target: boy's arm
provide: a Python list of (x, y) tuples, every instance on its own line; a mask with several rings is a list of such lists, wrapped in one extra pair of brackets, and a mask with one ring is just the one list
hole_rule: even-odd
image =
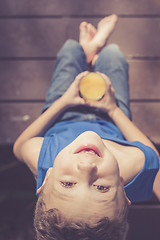
[[(41, 137), (54, 122), (61, 113), (65, 110), (66, 106), (66, 104), (60, 99), (56, 100), (53, 105), (49, 108), (41, 115), (30, 125), (26, 128), (18, 138), (14, 144), (13, 151), (14, 149), (14, 153), (19, 160), (24, 161), (25, 161), (24, 156), (21, 151), (25, 148), (22, 148), (22, 147), (25, 142), (33, 138), (37, 137)], [(29, 148), (28, 144), (24, 146), (28, 146)], [(31, 147), (32, 148), (30, 145), (29, 151)]]
[[(157, 198), (158, 198), (158, 199), (160, 203), (160, 168), (156, 176), (153, 187), (153, 191)], [(160, 162), (159, 160), (159, 164), (160, 166)]]
[[(13, 149), (14, 153), (18, 159), (24, 162), (29, 161), (25, 159), (31, 157), (31, 161), (34, 160), (28, 152), (28, 154), (30, 155), (26, 157), (27, 149), (29, 153), (30, 152), (32, 152), (35, 147), (39, 149), (35, 152), (39, 152), (42, 144), (42, 141), (41, 144), (38, 143), (44, 138), (38, 139), (34, 139), (34, 143), (32, 147), (31, 140), (32, 138), (39, 137), (43, 136), (44, 134), (53, 124), (62, 113), (69, 107), (76, 105), (85, 104), (84, 100), (79, 96), (79, 85), (80, 79), (88, 72), (84, 72), (84, 73), (79, 74), (71, 85), (61, 98), (60, 98), (53, 103), (50, 108), (49, 108), (42, 114), (25, 130), (22, 133), (18, 138), (14, 144)], [(36, 141), (38, 142), (36, 145)], [(26, 143), (25, 145), (23, 144)]]
[(43, 138), (39, 137), (34, 137), (36, 138), (32, 138), (24, 142), (21, 147), (21, 160), (25, 162), (33, 174), (36, 180), (37, 178), (37, 173), (38, 159), (41, 147), (43, 142)]
[(20, 161), (25, 162), (33, 174), (36, 180), (37, 176), (37, 173), (38, 159), (40, 151), (43, 141), (43, 137), (41, 137), (46, 131), (54, 122), (59, 115), (64, 110), (66, 106), (61, 99), (59, 99), (47, 110), (34, 121), (30, 126), (26, 128), (18, 138), (14, 144), (13, 149), (15, 155)]
[(120, 130), (126, 139), (126, 140), (131, 141), (138, 141), (152, 148), (156, 153), (159, 157), (159, 154), (157, 150), (149, 139), (135, 126), (133, 122), (128, 119), (128, 118), (119, 107), (116, 107), (115, 109), (109, 112), (108, 113), (108, 114), (114, 122), (116, 125)]

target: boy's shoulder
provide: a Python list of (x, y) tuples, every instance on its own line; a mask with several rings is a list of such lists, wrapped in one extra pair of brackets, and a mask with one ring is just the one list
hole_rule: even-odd
[(35, 137), (28, 140), (22, 145), (21, 152), (23, 160), (22, 161), (27, 164), (27, 165), (33, 174), (36, 179), (37, 177), (37, 170), (38, 160), (40, 152), (44, 138), (42, 137)]

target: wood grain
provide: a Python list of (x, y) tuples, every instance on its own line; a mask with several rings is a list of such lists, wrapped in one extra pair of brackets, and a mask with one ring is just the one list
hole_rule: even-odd
[(97, 3), (97, 0), (76, 1), (74, 0), (46, 0), (48, 1), (41, 0), (37, 1), (19, 0), (9, 1), (11, 0), (1, 0), (0, 16), (4, 16), (9, 15), (13, 16), (22, 15), (32, 16), (32, 15), (36, 16), (43, 15), (41, 16), (52, 15), (58, 16), (61, 15), (69, 15), (80, 16), (85, 15), (89, 16), (96, 15), (103, 15), (115, 13), (119, 14), (134, 15), (151, 15), (160, 13), (160, 5), (159, 0), (136, 0), (132, 1), (124, 0), (99, 0)]
[[(24, 19), (0, 19), (0, 58), (46, 58), (50, 58), (55, 57), (60, 48), (67, 39), (70, 38), (78, 40), (79, 30), (79, 23), (85, 20), (90, 22), (96, 25), (100, 18), (77, 18), (73, 20), (72, 18), (44, 18), (36, 19), (32, 18), (28, 19), (22, 18)], [(125, 55), (130, 58), (136, 57), (151, 58), (160, 57), (160, 47), (159, 49), (160, 36), (159, 32), (160, 26), (160, 18), (120, 18), (115, 32), (114, 32), (109, 41), (109, 42), (113, 42), (118, 44)]]
[(132, 118), (134, 123), (140, 128), (142, 132), (146, 135), (153, 141), (158, 144), (160, 141), (160, 126), (159, 122), (160, 116), (160, 102), (134, 102), (136, 103), (131, 103)]

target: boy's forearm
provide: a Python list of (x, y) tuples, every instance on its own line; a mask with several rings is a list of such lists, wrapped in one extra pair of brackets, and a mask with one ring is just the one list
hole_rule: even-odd
[[(156, 176), (153, 187), (153, 191), (156, 196), (160, 202), (160, 168)], [(159, 164), (160, 166), (160, 161)]]
[(116, 107), (109, 115), (116, 125), (120, 130), (126, 139), (126, 140), (131, 141), (139, 141), (146, 145), (150, 147), (159, 155), (158, 152), (154, 146), (148, 138), (138, 129), (128, 117), (124, 114), (120, 108)]
[(22, 132), (23, 133), (19, 136), (14, 145), (14, 150), (18, 148), (26, 141), (34, 137), (38, 137), (43, 136), (43, 135), (47, 130), (56, 120), (60, 115), (60, 114), (64, 112), (67, 107), (67, 103), (66, 103), (60, 98), (52, 104), (50, 108), (49, 108), (42, 114)]

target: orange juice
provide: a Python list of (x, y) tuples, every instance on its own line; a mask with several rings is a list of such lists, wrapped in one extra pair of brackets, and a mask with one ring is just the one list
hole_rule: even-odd
[(106, 83), (104, 79), (100, 74), (92, 72), (91, 72), (86, 75), (86, 76), (81, 79), (80, 84), (80, 94), (84, 99), (89, 100), (93, 100), (97, 101), (101, 99), (105, 95), (106, 87)]

